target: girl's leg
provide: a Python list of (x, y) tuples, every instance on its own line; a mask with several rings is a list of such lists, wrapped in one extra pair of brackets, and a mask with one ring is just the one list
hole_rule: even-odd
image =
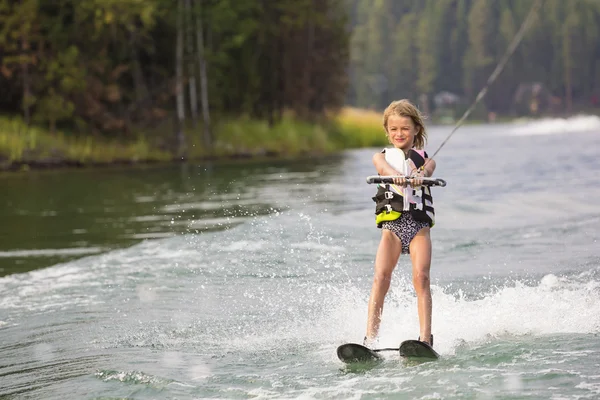
[(401, 242), (397, 235), (391, 231), (386, 229), (382, 229), (382, 235), (375, 260), (374, 277), (368, 307), (368, 315), (366, 339), (371, 341), (377, 336), (381, 320), (384, 300), (390, 285), (392, 273), (398, 261), (401, 251)]
[(430, 270), (432, 249), (430, 235), (430, 228), (427, 227), (420, 230), (410, 243), (410, 253), (412, 262), (413, 282), (417, 297), (418, 312), (420, 328), (420, 339), (430, 344), (432, 316), (432, 301), (430, 287)]

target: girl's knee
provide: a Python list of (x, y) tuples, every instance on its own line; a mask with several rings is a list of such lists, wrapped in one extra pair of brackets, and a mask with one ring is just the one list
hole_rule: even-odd
[(381, 285), (385, 285), (389, 286), (390, 282), (391, 282), (392, 274), (393, 273), (389, 272), (376, 271), (374, 275), (374, 283), (381, 286)]
[(390, 273), (380, 272), (376, 272), (374, 275), (373, 282), (373, 286), (375, 289), (376, 287), (379, 292), (383, 292), (385, 295), (389, 289), (391, 282), (392, 274)]
[(415, 288), (421, 290), (425, 289), (429, 289), (430, 285), (430, 279), (429, 272), (427, 271), (416, 271), (414, 275), (413, 276), (413, 283)]

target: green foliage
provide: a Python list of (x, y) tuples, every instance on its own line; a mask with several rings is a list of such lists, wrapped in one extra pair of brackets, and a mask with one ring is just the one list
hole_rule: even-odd
[[(348, 7), (352, 17), (352, 25), (349, 105), (360, 107), (382, 109), (394, 99), (407, 97), (418, 103), (423, 93), (431, 98), (438, 92), (449, 91), (462, 97), (462, 103), (470, 103), (481, 89), (505, 52), (536, 0), (348, 0)], [(592, 95), (600, 96), (600, 2), (596, 0), (542, 0), (541, 5), (530, 27), (500, 76), (488, 92), (478, 115), (486, 115), (486, 109), (509, 115), (514, 112), (515, 98), (524, 84), (541, 83), (544, 109), (548, 113), (567, 111), (566, 102), (570, 96), (575, 108), (589, 108), (589, 100)], [(373, 90), (368, 84), (370, 76), (377, 76), (388, 83), (388, 89), (382, 94)]]
[[(295, 156), (307, 153), (325, 153), (347, 148), (385, 145), (386, 141), (379, 114), (362, 110), (346, 109), (329, 120), (319, 123), (310, 123), (286, 114), (275, 124), (271, 126), (265, 121), (245, 116), (233, 118), (223, 119), (215, 127), (218, 139), (212, 152), (204, 148), (198, 132), (189, 126), (186, 132), (191, 144), (189, 158), (196, 159), (209, 156), (231, 157), (250, 156)], [(43, 163), (61, 165), (65, 163), (100, 164), (118, 162), (134, 162), (167, 161), (176, 159), (174, 152), (164, 150), (164, 143), (170, 139), (164, 134), (139, 134), (128, 141), (102, 138), (88, 135), (74, 135), (59, 131), (51, 133), (47, 130), (26, 125), (20, 118), (0, 118), (0, 168), (15, 163)]]
[(16, 162), (28, 163), (33, 162), (38, 162), (61, 165), (66, 162), (72, 163), (76, 162), (85, 164), (90, 163), (108, 163), (118, 161), (134, 162), (139, 160), (148, 161), (163, 161), (172, 159), (171, 154), (150, 143), (147, 138), (142, 136), (126, 142), (113, 140), (109, 140), (91, 136), (78, 136), (68, 135), (63, 132), (50, 133), (46, 130), (26, 125), (20, 118), (6, 118), (0, 117), (0, 165)]
[(347, 148), (357, 148), (379, 146), (384, 146), (388, 143), (382, 123), (382, 115), (377, 112), (361, 109), (346, 108), (333, 119), (333, 124), (330, 128), (330, 135), (331, 139), (338, 149)]
[(322, 125), (304, 122), (289, 116), (285, 116), (278, 122), (271, 127), (267, 122), (246, 117), (223, 121), (217, 126), (218, 138), (216, 145), (216, 155), (223, 155), (249, 154), (256, 155), (267, 154), (294, 155), (309, 152), (326, 152), (332, 150), (332, 144), (328, 142), (327, 133)]
[[(455, 115), (472, 101), (504, 53), (535, 0), (191, 0), (181, 25), (177, 23), (179, 2), (171, 0), (0, 0), (0, 112), (4, 115), (20, 115), (23, 119), (2, 120), (2, 155), (11, 160), (45, 154), (51, 148), (76, 159), (103, 159), (98, 149), (125, 157), (170, 157), (169, 152), (156, 150), (161, 146), (171, 151), (175, 140), (173, 119), (176, 93), (176, 39), (179, 28), (186, 40), (183, 73), (185, 115), (190, 116), (190, 88), (200, 100), (200, 59), (206, 60), (208, 110), (213, 117), (214, 150), (202, 147), (202, 121), (184, 121), (190, 157), (196, 155), (274, 152), (281, 153), (383, 144), (380, 126), (373, 118), (346, 112), (335, 114), (345, 104), (379, 111), (396, 98), (409, 98), (419, 103), (425, 94), (430, 101), (438, 92), (449, 91), (462, 97), (452, 110), (430, 108), (431, 115)], [(600, 2), (596, 0), (542, 0), (543, 5), (516, 52), (473, 115), (483, 119), (491, 109), (501, 115), (564, 111), (568, 104), (585, 109), (592, 95), (600, 96)], [(138, 134), (161, 126), (160, 144)], [(78, 139), (60, 136), (65, 129), (76, 133)], [(41, 145), (53, 135), (60, 145)], [(111, 141), (127, 143), (125, 151)], [(539, 82), (542, 91), (531, 90)]]
[[(57, 125), (112, 137), (127, 136), (140, 127), (156, 125), (169, 117), (174, 108), (176, 64), (175, 53), (177, 29), (184, 28), (186, 45), (184, 84), (201, 81), (197, 76), (199, 70), (197, 33), (202, 25), (202, 48), (208, 71), (208, 106), (212, 114), (247, 115), (274, 123), (289, 109), (304, 120), (316, 120), (328, 110), (342, 107), (347, 81), (343, 76), (348, 62), (348, 37), (343, 0), (282, 0), (275, 2), (260, 0), (190, 0), (190, 10), (185, 10), (183, 26), (177, 24), (178, 3), (171, 0), (58, 0), (50, 1), (28, 0), (0, 0), (0, 93), (0, 112), (14, 114), (29, 110), (35, 122), (47, 124), (53, 131)], [(185, 102), (189, 108), (189, 88), (185, 87)]]

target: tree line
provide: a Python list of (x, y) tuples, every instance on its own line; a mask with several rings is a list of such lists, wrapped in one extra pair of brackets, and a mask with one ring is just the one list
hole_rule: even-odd
[[(535, 0), (105, 0), (0, 0), (0, 114), (21, 115), (26, 123), (46, 124), (52, 131), (61, 126), (87, 134), (126, 135), (139, 128), (153, 127), (171, 120), (181, 148), (185, 146), (183, 126), (198, 126), (208, 147), (214, 139), (211, 125), (214, 119), (241, 115), (276, 123), (286, 111), (301, 119), (315, 121), (344, 104), (380, 110), (396, 97), (409, 97), (432, 111), (459, 98), (459, 107), (471, 102), (501, 58)], [(485, 97), (483, 110), (506, 114), (567, 110), (599, 102), (600, 85), (600, 0), (544, 0), (521, 44)]]
[(0, 0), (0, 113), (21, 114), (26, 123), (45, 123), (53, 130), (62, 125), (85, 132), (107, 135), (125, 135), (135, 127), (150, 127), (173, 116), (180, 136), (184, 124), (203, 124), (206, 145), (212, 140), (210, 128), (211, 116), (241, 115), (276, 122), (288, 111), (299, 118), (313, 120), (343, 105), (346, 90), (349, 37), (345, 0)]
[[(450, 92), (469, 104), (481, 89), (511, 42), (532, 6), (533, 0), (349, 0), (349, 10), (353, 34), (351, 42), (350, 87), (347, 102), (361, 107), (382, 108), (393, 98), (400, 96), (418, 100), (423, 107), (433, 108), (451, 97), (435, 96), (443, 92)], [(600, 0), (542, 0), (541, 5), (523, 39), (502, 73), (490, 88), (483, 103), (485, 110), (503, 114), (533, 114), (546, 111), (571, 112), (574, 108), (597, 107), (600, 94)]]

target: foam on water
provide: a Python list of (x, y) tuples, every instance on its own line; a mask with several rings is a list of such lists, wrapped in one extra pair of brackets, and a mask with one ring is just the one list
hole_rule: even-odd
[(593, 115), (579, 115), (569, 118), (551, 118), (525, 122), (526, 123), (518, 123), (510, 129), (509, 134), (516, 136), (549, 135), (554, 134), (560, 134), (580, 132), (600, 132), (600, 117)]
[[(395, 386), (397, 393), (411, 390), (409, 375), (370, 377), (368, 387), (349, 378), (318, 382), (319, 377), (310, 375), (303, 381), (298, 379), (296, 368), (302, 368), (304, 357), (309, 357), (313, 368), (336, 371), (335, 347), (344, 342), (360, 342), (365, 331), (368, 295), (372, 270), (353, 258), (358, 249), (354, 241), (334, 240), (312, 224), (314, 217), (285, 214), (255, 219), (249, 224), (226, 231), (147, 241), (132, 247), (61, 264), (50, 268), (0, 278), (3, 308), (60, 310), (67, 317), (93, 299), (99, 323), (87, 323), (84, 333), (94, 339), (88, 342), (104, 352), (130, 350), (139, 358), (143, 354), (143, 363), (120, 361), (109, 368), (99, 368), (94, 377), (105, 384), (116, 382), (146, 388), (182, 387), (184, 391), (211, 383), (221, 395), (235, 396), (252, 394), (258, 397), (280, 397), (282, 390), (291, 390), (300, 397), (347, 397), (377, 394), (377, 387)], [(600, 329), (600, 283), (597, 265), (591, 265), (588, 271), (569, 274), (548, 274), (529, 280), (488, 279), (485, 285), (470, 281), (433, 284), (434, 330), (437, 351), (449, 357), (466, 346), (478, 346), (490, 340), (575, 333), (598, 333)], [(418, 328), (416, 301), (406, 266), (400, 264), (387, 298), (379, 343), (383, 347), (396, 347), (401, 340), (417, 338)], [(51, 362), (62, 350), (58, 341), (33, 345), (38, 362)], [(521, 382), (507, 376), (506, 387), (519, 391)], [(324, 242), (337, 244), (326, 252)], [(265, 373), (256, 375), (256, 368), (265, 368)], [(282, 227), (296, 227), (282, 233)], [(432, 399), (438, 391), (427, 394)]]
[[(214, 242), (211, 234), (147, 241), (133, 247), (62, 264), (50, 268), (0, 278), (1, 307), (8, 308), (45, 309), (86, 304), (90, 301), (101, 302), (113, 296), (113, 290), (103, 293), (93, 288), (110, 285), (137, 299), (142, 309), (190, 295), (184, 291), (174, 292), (171, 287), (183, 287), (221, 314), (223, 330), (215, 330), (214, 344), (225, 341), (230, 345), (246, 346), (249, 340), (258, 346), (269, 347), (275, 341), (332, 344), (347, 341), (360, 341), (365, 330), (368, 293), (372, 271), (368, 269), (358, 279), (351, 272), (354, 262), (344, 256), (353, 244), (328, 247), (319, 241), (330, 241), (314, 230), (303, 234), (305, 241), (294, 238), (279, 238), (291, 248), (282, 254), (280, 243), (267, 240), (273, 234), (265, 228), (279, 229), (278, 223), (255, 220), (256, 235), (246, 235), (245, 240), (230, 240), (237, 235), (235, 231), (217, 233), (222, 241)], [(538, 280), (490, 280), (485, 287), (470, 282), (433, 285), (435, 346), (443, 353), (452, 353), (458, 342), (479, 342), (491, 336), (509, 335), (537, 335), (567, 333), (596, 333), (600, 328), (600, 284), (596, 275), (598, 265), (593, 265), (587, 273), (567, 274), (547, 274)], [(408, 277), (402, 272), (396, 272), (387, 300), (381, 332), (381, 345), (396, 346), (398, 341), (419, 335), (414, 291)], [(277, 251), (289, 265), (265, 263)], [(247, 313), (242, 331), (226, 328)], [(166, 286), (157, 284), (167, 276), (174, 278), (179, 274), (184, 275)], [(237, 291), (236, 297), (214, 296), (218, 291)], [(184, 286), (178, 280), (190, 273), (195, 277)], [(222, 288), (220, 279), (237, 278)], [(191, 319), (182, 313), (183, 326)], [(209, 278), (201, 279), (201, 273), (210, 273)], [(94, 291), (92, 296), (81, 296), (90, 290)], [(289, 222), (285, 217), (281, 223), (287, 226)]]
[[(458, 346), (466, 343), (479, 344), (494, 338), (509, 336), (536, 336), (572, 333), (577, 334), (600, 333), (600, 283), (597, 279), (581, 280), (582, 275), (563, 278), (549, 273), (536, 283), (517, 281), (511, 284), (491, 288), (487, 293), (476, 293), (466, 294), (467, 288), (456, 291), (451, 287), (433, 286), (434, 320), (433, 331), (436, 338), (436, 349), (443, 355), (453, 354)], [(316, 343), (327, 346), (325, 358), (332, 358), (334, 345), (346, 342), (360, 342), (366, 326), (367, 298), (368, 293), (352, 287), (338, 287), (327, 285), (320, 290), (308, 290), (307, 297), (320, 295), (321, 312), (304, 319), (282, 320), (262, 332), (251, 329), (245, 334), (219, 338), (235, 348), (243, 349), (249, 346), (266, 349), (293, 343)], [(398, 279), (391, 289), (386, 304), (380, 333), (379, 346), (384, 347), (395, 347), (403, 340), (415, 339), (418, 334), (417, 308), (412, 286), (406, 279)], [(268, 303), (266, 307), (276, 307), (277, 303)]]

